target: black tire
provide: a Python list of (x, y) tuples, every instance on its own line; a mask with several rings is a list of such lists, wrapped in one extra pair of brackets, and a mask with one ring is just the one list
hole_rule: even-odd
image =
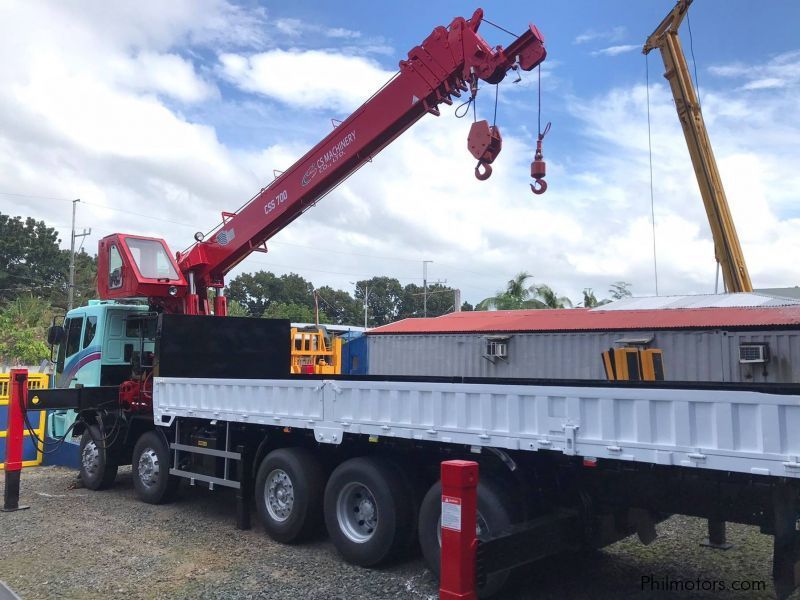
[(90, 425), (83, 433), (79, 447), (81, 463), (79, 474), (84, 487), (91, 490), (100, 490), (109, 488), (114, 484), (118, 469), (114, 455), (105, 445), (110, 440), (104, 440), (98, 425)]
[(169, 475), (170, 461), (170, 454), (168, 446), (161, 432), (151, 431), (144, 432), (137, 441), (132, 454), (132, 476), (135, 493), (141, 501), (152, 504), (159, 504), (169, 502), (174, 499), (180, 481), (178, 477)]
[(325, 490), (324, 505), (325, 524), (331, 539), (338, 551), (348, 563), (366, 567), (376, 566), (407, 552), (414, 539), (415, 508), (409, 479), (400, 467), (385, 459), (374, 457), (359, 457), (348, 460), (337, 467), (330, 476)]
[[(317, 458), (310, 450), (303, 448), (282, 448), (270, 452), (261, 463), (257, 473), (255, 485), (255, 501), (259, 515), (266, 531), (271, 538), (281, 543), (297, 543), (312, 537), (320, 530), (322, 522), (322, 501), (325, 483), (325, 473)], [(268, 501), (267, 496), (272, 497), (272, 503)]]
[[(515, 521), (516, 507), (512, 491), (496, 479), (481, 476), (478, 487), (478, 536), (484, 537), (507, 528)], [(423, 557), (429, 569), (438, 577), (440, 573), (441, 550), (439, 533), (441, 514), (441, 482), (437, 481), (428, 491), (424, 498), (419, 512), (418, 535)], [(510, 571), (490, 576), (486, 583), (478, 589), (478, 597), (488, 598), (498, 593), (508, 581)]]

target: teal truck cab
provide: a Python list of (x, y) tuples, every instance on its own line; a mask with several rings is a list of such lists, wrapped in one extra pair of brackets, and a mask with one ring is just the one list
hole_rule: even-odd
[[(150, 310), (146, 304), (124, 303), (106, 300), (90, 300), (87, 306), (78, 307), (68, 312), (63, 323), (63, 330), (56, 334), (57, 349), (54, 379), (54, 387), (65, 388), (80, 386), (91, 387), (117, 385), (129, 378), (131, 370), (131, 360), (136, 352), (140, 352), (141, 339), (140, 328), (146, 321), (128, 318), (132, 316), (146, 313)], [(56, 410), (48, 414), (47, 435), (59, 439), (74, 423), (77, 414), (72, 410)], [(154, 332), (145, 332), (143, 352), (153, 351)]]

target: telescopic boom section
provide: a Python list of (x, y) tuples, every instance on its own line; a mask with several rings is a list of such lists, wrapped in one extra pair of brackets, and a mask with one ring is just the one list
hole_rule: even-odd
[[(477, 79), (493, 84), (500, 82), (511, 69), (531, 70), (544, 60), (546, 54), (541, 34), (533, 24), (507, 48), (493, 48), (477, 33), (484, 13), (479, 8), (468, 21), (460, 17), (453, 20), (449, 27), (438, 27), (400, 63), (399, 73), (313, 148), (259, 193), (236, 214), (223, 214), (223, 224), (206, 240), (200, 241), (178, 257), (179, 269), (190, 283), (185, 312), (194, 312), (192, 290), (200, 297), (199, 312), (204, 312), (203, 301), (207, 287), (222, 287), (224, 275), (251, 253), (263, 249), (266, 242), (384, 148), (427, 113), (438, 116), (440, 103), (452, 104), (453, 98), (477, 88)], [(193, 278), (195, 289), (190, 289)]]
[(699, 103), (678, 35), (678, 29), (687, 12), (692, 0), (679, 0), (677, 4), (646, 41), (643, 50), (645, 54), (658, 47), (665, 66), (665, 77), (669, 82), (700, 189), (713, 237), (716, 259), (721, 266), (726, 292), (748, 292), (753, 290), (749, 274), (708, 135)]

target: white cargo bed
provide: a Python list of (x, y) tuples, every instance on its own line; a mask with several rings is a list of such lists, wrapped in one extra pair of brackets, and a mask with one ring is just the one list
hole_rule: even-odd
[(163, 378), (154, 379), (154, 415), (156, 424), (167, 426), (177, 417), (194, 417), (224, 421), (311, 429), (320, 443), (340, 444), (346, 434), (390, 437), (527, 451), (550, 450), (570, 455), (798, 478), (800, 473), (800, 396), (749, 391), (538, 385), (524, 385), (348, 380), (270, 380)]

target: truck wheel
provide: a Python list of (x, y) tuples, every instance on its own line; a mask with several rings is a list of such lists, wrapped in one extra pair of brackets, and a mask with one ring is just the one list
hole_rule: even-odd
[(83, 433), (79, 447), (81, 460), (80, 472), (80, 478), (85, 488), (92, 490), (99, 490), (108, 488), (112, 486), (116, 478), (118, 467), (114, 458), (105, 446), (106, 442), (97, 425), (90, 425)]
[(255, 491), (256, 505), (264, 527), (271, 538), (281, 543), (295, 543), (307, 539), (319, 530), (322, 520), (322, 502), (325, 480), (323, 469), (312, 452), (304, 448), (282, 448), (270, 452), (261, 463), (256, 476)]
[(324, 509), (326, 527), (335, 546), (344, 559), (349, 563), (367, 567), (377, 565), (407, 551), (413, 539), (415, 509), (411, 487), (405, 474), (395, 463), (379, 458), (358, 457), (348, 460), (337, 467), (331, 475), (325, 490)]
[(144, 502), (152, 504), (159, 504), (171, 501), (174, 497), (180, 481), (178, 477), (169, 475), (170, 461), (169, 449), (164, 438), (159, 432), (150, 430), (144, 433), (137, 441), (132, 454), (132, 472), (134, 488), (137, 497)]
[[(479, 538), (487, 537), (510, 526), (514, 521), (515, 505), (507, 488), (490, 477), (480, 477), (477, 493), (477, 534)], [(438, 577), (440, 573), (441, 547), (441, 482), (436, 482), (428, 491), (420, 507), (418, 536), (423, 556), (429, 569)], [(478, 597), (487, 598), (499, 592), (505, 585), (510, 575), (509, 571), (490, 576), (484, 586), (478, 588)]]

